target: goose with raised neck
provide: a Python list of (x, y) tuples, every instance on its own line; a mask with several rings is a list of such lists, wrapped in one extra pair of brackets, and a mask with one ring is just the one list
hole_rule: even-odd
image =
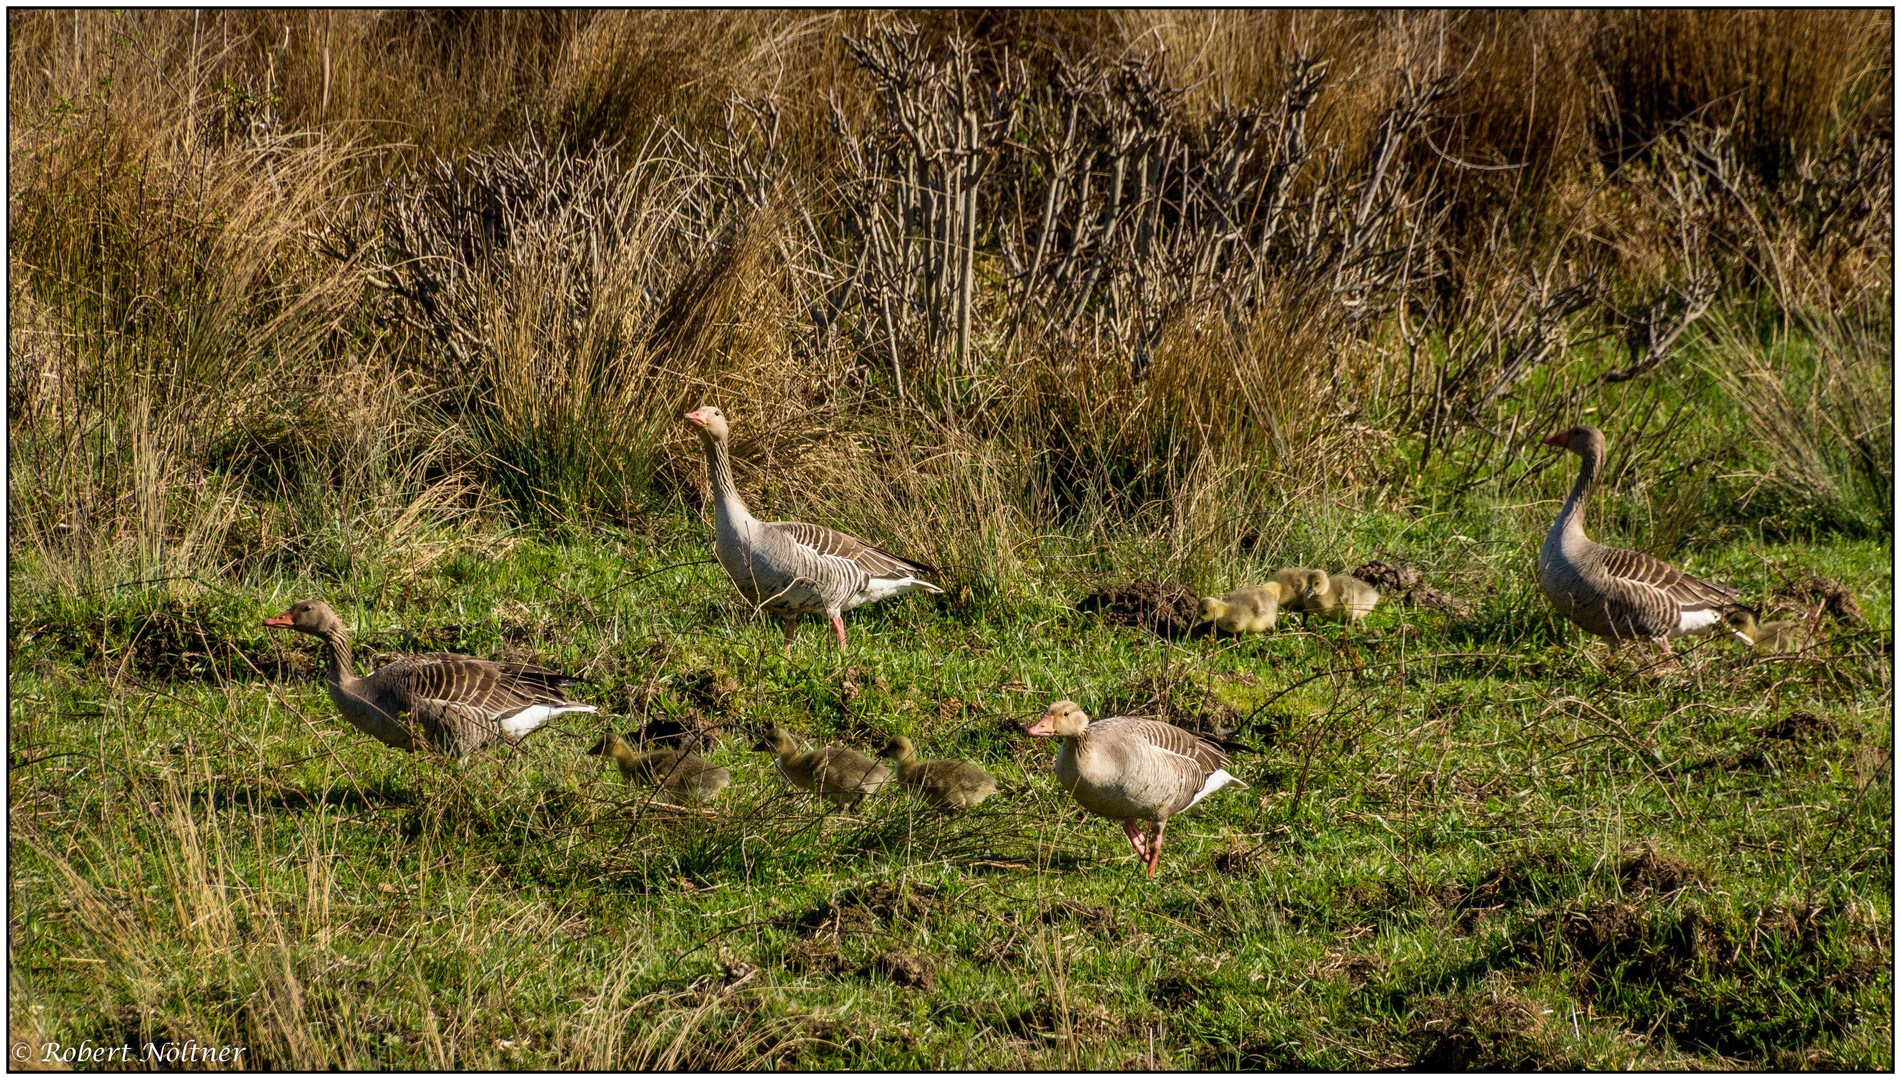
[(1697, 578), (1651, 555), (1596, 543), (1586, 535), (1584, 516), (1602, 467), (1606, 443), (1602, 431), (1591, 425), (1579, 425), (1545, 439), (1544, 444), (1576, 453), (1582, 460), (1575, 484), (1545, 538), (1538, 557), (1540, 586), (1557, 611), (1586, 631), (1617, 643), (1648, 639), (1670, 653), (1669, 638), (1714, 629), (1739, 594), (1732, 588)]
[(828, 618), (841, 651), (847, 644), (842, 614), (853, 607), (920, 589), (935, 593), (943, 591), (921, 575), (934, 573), (931, 567), (886, 551), (840, 531), (802, 522), (761, 522), (752, 516), (734, 482), (729, 451), (730, 429), (724, 414), (717, 407), (705, 406), (686, 413), (684, 419), (697, 428), (706, 457), (713, 498), (716, 557), (742, 595), (755, 607), (783, 620), (786, 644), (792, 644), (796, 617), (805, 613)]

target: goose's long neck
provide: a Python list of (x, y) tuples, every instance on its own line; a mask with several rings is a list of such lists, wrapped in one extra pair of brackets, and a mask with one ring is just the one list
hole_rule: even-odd
[(353, 656), (346, 631), (339, 627), (318, 635), (324, 646), (325, 662), (325, 681), (341, 687), (347, 687), (357, 681), (353, 667)]
[(1599, 447), (1588, 444), (1579, 451), (1582, 461), (1578, 477), (1573, 488), (1551, 530), (1552, 537), (1572, 535), (1583, 536), (1586, 504), (1597, 481), (1601, 464)]
[(739, 494), (733, 476), (729, 451), (725, 439), (702, 438), (703, 448), (707, 459), (709, 482), (714, 492), (716, 522), (729, 526), (751, 520), (751, 516)]

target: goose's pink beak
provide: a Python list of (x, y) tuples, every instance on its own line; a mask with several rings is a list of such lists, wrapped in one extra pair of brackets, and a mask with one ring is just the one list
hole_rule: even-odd
[(699, 427), (705, 427), (707, 420), (705, 413), (705, 409), (701, 408), (685, 413), (683, 418), (687, 421)]
[(1033, 736), (1049, 736), (1054, 734), (1054, 718), (1051, 714), (1047, 713), (1027, 730), (1027, 734)]
[(1568, 448), (1567, 432), (1558, 432), (1543, 440), (1543, 444), (1556, 447), (1564, 448)]

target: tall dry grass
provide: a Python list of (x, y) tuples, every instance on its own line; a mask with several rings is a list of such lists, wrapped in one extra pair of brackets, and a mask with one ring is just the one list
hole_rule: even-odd
[[(1017, 571), (1045, 531), (1141, 530), (1177, 562), (1238, 545), (1296, 498), (1497, 495), (1518, 482), (1527, 445), (1588, 406), (1619, 442), (1654, 431), (1645, 417), (1707, 377), (1722, 403), (1699, 420), (1739, 433), (1823, 409), (1877, 453), (1892, 429), (1825, 380), (1782, 379), (1787, 406), (1752, 399), (1747, 366), (1685, 365), (1691, 346), (1767, 318), (1828, 340), (1891, 297), (1891, 18), (1869, 12), (1089, 12), (873, 13), (33, 12), (10, 12), (10, 525), (45, 578), (66, 592), (151, 576), (420, 566), (472, 523), (620, 523), (695, 491), (699, 462), (677, 413), (714, 400), (738, 419), (742, 481), (772, 512), (825, 518), (971, 571), (986, 589)], [(1778, 476), (1819, 476), (1793, 448)]]

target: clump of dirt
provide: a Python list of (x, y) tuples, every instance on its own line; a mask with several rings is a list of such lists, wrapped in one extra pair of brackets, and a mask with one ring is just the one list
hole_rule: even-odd
[(1048, 926), (1063, 921), (1074, 922), (1088, 932), (1097, 936), (1112, 936), (1121, 928), (1121, 921), (1110, 908), (1102, 905), (1092, 905), (1066, 899), (1056, 899), (1039, 916), (1037, 921)]
[(1469, 618), (1473, 611), (1469, 602), (1425, 583), (1423, 574), (1414, 568), (1376, 560), (1364, 564), (1352, 571), (1352, 575), (1373, 585), (1392, 598), (1426, 610), (1438, 611), (1459, 618)]
[(937, 988), (936, 975), (933, 966), (924, 960), (898, 950), (891, 950), (876, 958), (867, 966), (866, 971), (886, 976), (897, 985), (934, 994)]
[(1185, 637), (1194, 624), (1200, 597), (1175, 579), (1152, 579), (1105, 587), (1088, 595), (1076, 605), (1078, 610), (1093, 613), (1108, 622), (1142, 628), (1170, 641)]
[(1796, 710), (1757, 731), (1760, 739), (1802, 744), (1815, 744), (1833, 741), (1842, 736), (1841, 728), (1833, 719), (1803, 710)]
[(841, 953), (836, 942), (828, 940), (800, 940), (792, 943), (783, 954), (782, 963), (790, 972), (815, 974), (837, 978), (853, 973), (856, 966)]
[(1238, 840), (1232, 842), (1214, 857), (1213, 866), (1219, 873), (1230, 876), (1244, 875), (1251, 871), (1257, 864), (1263, 861), (1262, 855), (1252, 846)]
[[(1772, 908), (1753, 917), (1732, 907), (1653, 903), (1642, 897), (1631, 903), (1599, 899), (1575, 899), (1535, 917), (1513, 938), (1506, 955), (1523, 966), (1541, 966), (1552, 956), (1575, 972), (1578, 997), (1623, 1018), (1634, 1031), (1659, 1031), (1682, 1047), (1754, 1060), (1769, 1046), (1798, 1047), (1856, 1022), (1856, 1007), (1846, 995), (1892, 966), (1886, 926), (1866, 917), (1858, 903), (1822, 902)], [(1775, 990), (1764, 991), (1759, 972), (1776, 971)]]
[(1156, 980), (1149, 987), (1146, 996), (1150, 1002), (1160, 1009), (1169, 1010), (1181, 1009), (1194, 1004), (1203, 996), (1205, 988), (1203, 981), (1189, 974), (1172, 972)]
[(935, 887), (917, 884), (902, 887), (882, 882), (874, 882), (851, 888), (791, 919), (790, 924), (806, 936), (830, 935), (836, 937), (840, 932), (868, 930), (880, 922), (893, 922), (918, 918), (937, 911), (944, 907)]
[(1791, 572), (1785, 576), (1780, 586), (1769, 598), (1771, 607), (1787, 607), (1803, 612), (1813, 611), (1818, 605), (1841, 624), (1858, 627), (1866, 624), (1866, 618), (1854, 594), (1846, 587), (1830, 578), (1813, 573)]
[(1624, 861), (1619, 873), (1620, 880), (1627, 892), (1640, 895), (1652, 891), (1663, 894), (1674, 893), (1692, 885), (1705, 886), (1712, 882), (1712, 876), (1707, 869), (1683, 859), (1663, 853), (1654, 843), (1639, 847)]
[(728, 714), (733, 700), (740, 688), (739, 680), (731, 674), (707, 668), (675, 676), (674, 683), (676, 689), (690, 706), (702, 712), (718, 715)]
[(1383, 974), (1388, 970), (1386, 962), (1376, 954), (1331, 952), (1309, 969), (1314, 978), (1340, 977), (1353, 989), (1358, 990), (1369, 984), (1375, 976)]
[(1487, 909), (1510, 908), (1536, 902), (1568, 890), (1568, 886), (1584, 869), (1574, 854), (1556, 847), (1535, 849), (1515, 854), (1501, 861), (1465, 891), (1456, 906), (1468, 909)]
[(998, 1025), (1010, 1034), (1023, 1039), (1039, 1039), (1046, 1034), (1067, 1035), (1076, 1042), (1096, 1042), (1129, 1034), (1129, 1024), (1113, 1016), (1103, 1004), (1085, 996), (1073, 995), (1060, 1005), (1046, 992), (1041, 992), (1031, 1007), (1002, 1016)]
[(1493, 991), (1483, 995), (1429, 997), (1419, 1001), (1413, 1018), (1412, 1034), (1418, 1048), (1413, 1064), (1421, 1068), (1439, 1071), (1482, 1069), (1508, 1071), (1560, 1068), (1560, 1043), (1544, 1025), (1542, 1011), (1529, 1001), (1515, 994)]
[(678, 746), (689, 749), (702, 749), (714, 747), (728, 735), (726, 726), (697, 715), (690, 715), (684, 718), (668, 717), (651, 717), (636, 731), (641, 744), (654, 743)]

